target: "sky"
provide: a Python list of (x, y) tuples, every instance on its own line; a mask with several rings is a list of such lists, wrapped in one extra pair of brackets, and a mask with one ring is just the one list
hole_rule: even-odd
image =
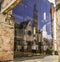
[[(23, 2), (21, 4), (18, 5), (13, 9), (13, 15), (15, 17), (15, 20), (16, 22), (22, 22), (22, 21), (26, 21), (27, 19), (30, 19), (33, 20), (33, 8), (34, 8), (34, 4), (36, 4), (37, 7), (37, 10), (38, 10), (38, 20), (39, 22), (38, 23), (40, 24), (38, 26), (39, 29), (42, 29), (43, 27), (46, 24), (46, 27), (47, 29), (46, 28), (48, 35), (51, 35), (51, 14), (50, 14), (50, 6), (51, 6), (51, 3), (50, 2), (52, 2), (52, 0), (50, 0), (48, 1), (48, 0), (23, 0)], [(44, 19), (44, 13), (47, 13), (45, 14), (46, 15), (46, 19)], [(49, 1), (51, 1), (49, 2)]]

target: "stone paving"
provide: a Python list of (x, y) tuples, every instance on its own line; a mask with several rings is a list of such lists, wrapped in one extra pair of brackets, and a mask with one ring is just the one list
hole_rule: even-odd
[(39, 57), (41, 56), (37, 56), (33, 57), (26, 57), (21, 59), (21, 58), (17, 60), (19, 61), (14, 60), (16, 61), (9, 61), (12, 62), (58, 62), (58, 56), (47, 56)]

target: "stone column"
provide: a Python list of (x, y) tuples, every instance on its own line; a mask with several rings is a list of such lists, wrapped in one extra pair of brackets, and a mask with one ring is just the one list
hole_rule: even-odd
[(59, 58), (59, 62), (60, 62), (60, 0), (56, 0), (56, 38), (58, 50)]
[(13, 58), (14, 54), (14, 18), (11, 14), (11, 12), (10, 12), (6, 14), (0, 14), (0, 61), (13, 60), (14, 56)]

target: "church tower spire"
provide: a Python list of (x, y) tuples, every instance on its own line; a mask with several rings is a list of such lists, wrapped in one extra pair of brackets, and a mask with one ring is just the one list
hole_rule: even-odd
[(34, 27), (38, 28), (38, 13), (37, 9), (36, 4), (34, 4), (33, 15), (33, 23)]

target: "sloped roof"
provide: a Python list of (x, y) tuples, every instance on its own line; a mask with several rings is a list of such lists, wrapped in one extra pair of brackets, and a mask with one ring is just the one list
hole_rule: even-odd
[(30, 20), (26, 21), (20, 23), (20, 27), (18, 28), (23, 29), (24, 27), (24, 30), (27, 26)]
[(20, 24), (21, 23), (16, 23), (15, 21), (15, 28), (19, 28)]

